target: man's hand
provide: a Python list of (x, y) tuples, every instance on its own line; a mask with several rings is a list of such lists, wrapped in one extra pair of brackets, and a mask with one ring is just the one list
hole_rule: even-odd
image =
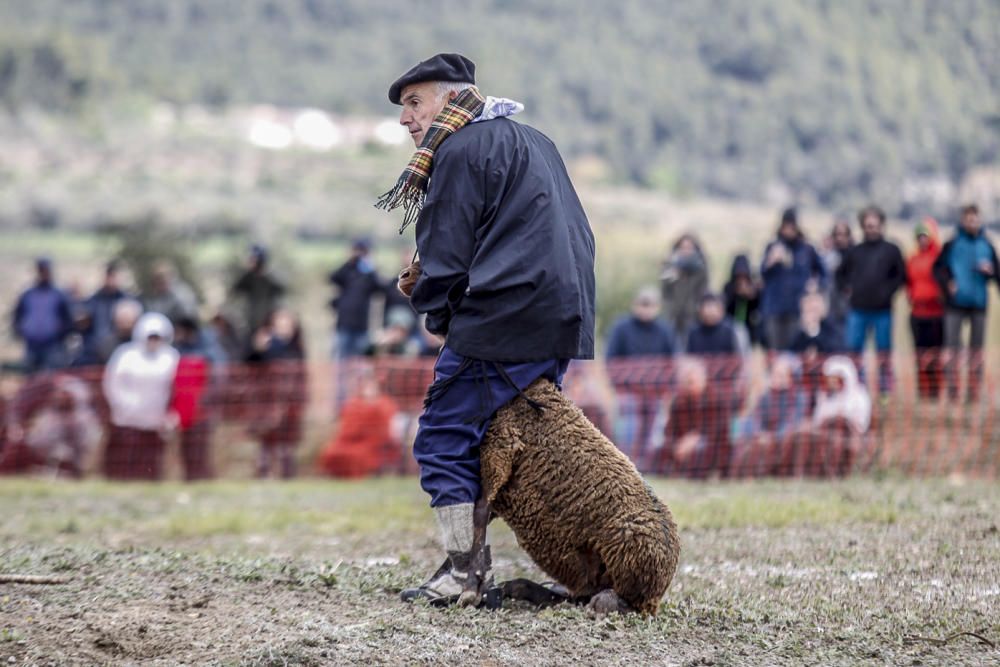
[(685, 463), (690, 459), (700, 446), (702, 438), (700, 433), (696, 431), (691, 431), (682, 436), (675, 446), (675, 456), (678, 461)]
[(772, 246), (767, 257), (767, 266), (772, 266), (779, 263), (786, 263), (786, 259), (788, 255), (786, 248), (780, 243), (779, 243)]
[(421, 268), (420, 259), (415, 259), (410, 266), (405, 268), (399, 273), (397, 287), (398, 291), (405, 296), (409, 298), (413, 291), (415, 285), (421, 274)]

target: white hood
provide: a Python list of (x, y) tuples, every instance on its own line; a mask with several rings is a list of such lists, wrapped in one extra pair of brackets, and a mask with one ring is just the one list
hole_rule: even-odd
[(173, 327), (169, 319), (161, 313), (154, 312), (150, 312), (141, 316), (133, 328), (132, 339), (134, 343), (144, 343), (150, 336), (157, 335), (167, 344), (172, 343), (173, 333)]
[(847, 420), (862, 434), (869, 429), (871, 414), (871, 399), (866, 389), (859, 381), (856, 367), (849, 358), (842, 356), (832, 356), (823, 364), (823, 374), (840, 378), (844, 385), (841, 391), (834, 393), (820, 392), (813, 418), (814, 424), (818, 425), (830, 419), (841, 417)]

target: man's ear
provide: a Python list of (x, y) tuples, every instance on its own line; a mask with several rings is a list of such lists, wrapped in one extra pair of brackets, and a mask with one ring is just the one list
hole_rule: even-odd
[(457, 97), (459, 93), (457, 91), (451, 90), (448, 94), (448, 100), (449, 104), (451, 102)]

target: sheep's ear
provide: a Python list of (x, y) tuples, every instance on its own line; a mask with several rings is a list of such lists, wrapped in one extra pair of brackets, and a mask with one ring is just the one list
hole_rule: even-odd
[(481, 463), (482, 492), (488, 503), (492, 504), (500, 491), (505, 486), (511, 475), (514, 459), (518, 452), (522, 450), (523, 446), (520, 429), (511, 424), (495, 422), (487, 437), (489, 441), (482, 452)]

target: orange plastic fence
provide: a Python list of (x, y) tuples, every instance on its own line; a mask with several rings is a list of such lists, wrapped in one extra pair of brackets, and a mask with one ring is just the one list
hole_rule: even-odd
[[(573, 362), (563, 388), (585, 413), (644, 473), (692, 477), (831, 477), (886, 469), (909, 475), (998, 476), (1000, 440), (996, 427), (995, 378), (979, 357), (932, 350), (917, 357), (849, 359), (859, 382), (827, 372), (848, 360), (778, 356), (613, 359), (606, 362)], [(116, 479), (160, 479), (167, 475), (170, 455), (180, 462), (177, 474), (187, 479), (234, 476), (228, 450), (250, 443), (254, 474), (283, 477), (314, 472), (349, 477), (415, 470), (409, 451), (426, 390), (433, 377), (433, 359), (384, 357), (310, 366), (294, 361), (220, 366), (183, 363), (173, 378), (132, 377), (121, 396), (108, 396), (100, 368), (75, 369), (23, 378), (6, 377), (0, 410), (0, 472), (8, 474), (96, 475)], [(149, 409), (129, 412), (129, 401), (146, 400), (158, 396)], [(149, 387), (167, 381), (166, 393)]]

